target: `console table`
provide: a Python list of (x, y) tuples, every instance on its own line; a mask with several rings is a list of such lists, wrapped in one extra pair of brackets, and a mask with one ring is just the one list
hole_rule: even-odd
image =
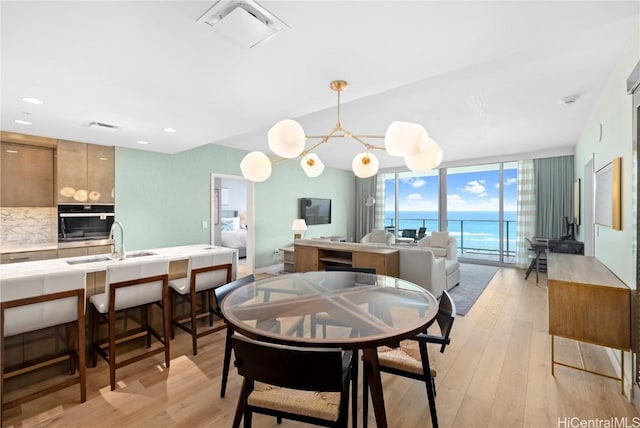
[[(548, 284), (549, 332), (551, 339), (552, 375), (556, 364), (603, 376), (620, 381), (622, 394), (624, 395), (624, 351), (631, 350), (630, 317), (630, 289), (604, 265), (594, 257), (557, 253), (548, 253)], [(621, 350), (621, 377), (619, 378), (563, 363), (555, 360), (554, 336), (563, 337)]]
[(341, 243), (317, 240), (295, 240), (295, 272), (320, 271), (331, 265), (375, 268), (377, 274), (399, 277), (399, 249), (380, 247), (349, 243)]

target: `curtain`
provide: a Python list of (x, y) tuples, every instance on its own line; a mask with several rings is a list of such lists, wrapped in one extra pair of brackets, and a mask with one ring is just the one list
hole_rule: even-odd
[(534, 169), (534, 162), (531, 160), (523, 160), (518, 162), (517, 171), (518, 177), (517, 200), (517, 211), (516, 266), (522, 268), (528, 267), (529, 261), (529, 245), (524, 238), (533, 238), (536, 233), (536, 191)]
[(574, 156), (563, 156), (554, 158), (538, 159), (534, 160), (534, 168), (537, 206), (536, 213), (536, 237), (556, 239), (566, 234), (564, 216), (573, 219), (573, 193), (574, 171)]
[(374, 223), (374, 229), (383, 229), (385, 220), (385, 194), (384, 190), (385, 188), (385, 184), (384, 175), (380, 175), (377, 180), (375, 198), (375, 207), (374, 214), (375, 218)]
[(375, 228), (375, 208), (378, 204), (376, 199), (376, 203), (370, 206), (366, 206), (367, 199), (371, 197), (375, 198), (377, 183), (377, 175), (366, 179), (356, 177), (355, 187), (355, 195), (356, 199), (355, 204), (355, 235), (355, 242), (359, 242), (361, 238)]

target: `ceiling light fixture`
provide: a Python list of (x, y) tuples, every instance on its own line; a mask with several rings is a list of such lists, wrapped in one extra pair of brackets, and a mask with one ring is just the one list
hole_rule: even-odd
[[(390, 156), (403, 156), (408, 169), (417, 172), (425, 172), (439, 166), (442, 160), (443, 152), (439, 144), (429, 137), (425, 128), (419, 124), (395, 121), (390, 124), (384, 136), (356, 134), (343, 128), (340, 119), (340, 93), (348, 86), (345, 80), (333, 80), (330, 85), (331, 89), (337, 92), (337, 121), (331, 132), (325, 135), (306, 136), (303, 127), (296, 121), (287, 118), (275, 124), (268, 132), (268, 146), (278, 157), (270, 160), (263, 152), (255, 151), (248, 153), (243, 159), (240, 165), (243, 176), (250, 181), (261, 182), (271, 177), (272, 163), (289, 158), (302, 157), (301, 166), (308, 177), (318, 177), (324, 169), (324, 165), (317, 154), (311, 152), (333, 138), (349, 138), (363, 145), (367, 150), (355, 156), (352, 163), (352, 168), (355, 175), (362, 178), (370, 177), (378, 173), (379, 163), (372, 150), (385, 150)], [(384, 139), (384, 147), (366, 142), (371, 139)], [(309, 147), (305, 148), (307, 140), (318, 140)]]
[(146, 145), (150, 143), (147, 141), (138, 140), (137, 143), (142, 145)]
[(177, 131), (175, 129), (171, 128), (165, 128), (164, 131), (168, 133), (176, 133)]
[(40, 105), (44, 103), (43, 101), (36, 98), (30, 97), (24, 97), (23, 96), (22, 101), (32, 104), (35, 104)]

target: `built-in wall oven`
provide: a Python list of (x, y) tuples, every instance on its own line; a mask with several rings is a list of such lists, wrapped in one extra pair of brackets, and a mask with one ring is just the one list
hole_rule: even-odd
[(109, 238), (109, 233), (114, 220), (114, 205), (58, 205), (58, 238), (59, 246), (68, 247), (94, 245), (105, 245), (114, 243)]

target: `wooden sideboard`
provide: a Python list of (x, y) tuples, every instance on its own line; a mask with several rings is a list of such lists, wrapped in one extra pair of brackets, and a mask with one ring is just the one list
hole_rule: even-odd
[[(631, 307), (630, 289), (604, 265), (594, 257), (556, 253), (548, 253), (548, 285), (549, 332), (552, 337), (552, 374), (556, 364), (600, 375), (602, 374), (556, 361), (554, 353), (554, 337), (558, 336), (621, 350), (622, 370), (621, 378), (606, 376), (624, 382), (624, 352), (631, 349), (630, 317)], [(621, 390), (624, 394), (624, 384)]]
[(391, 248), (370, 246), (364, 245), (315, 240), (296, 240), (295, 245), (295, 272), (302, 272), (324, 270), (327, 266), (334, 265), (375, 268), (377, 273), (395, 277), (399, 277), (399, 250)]

